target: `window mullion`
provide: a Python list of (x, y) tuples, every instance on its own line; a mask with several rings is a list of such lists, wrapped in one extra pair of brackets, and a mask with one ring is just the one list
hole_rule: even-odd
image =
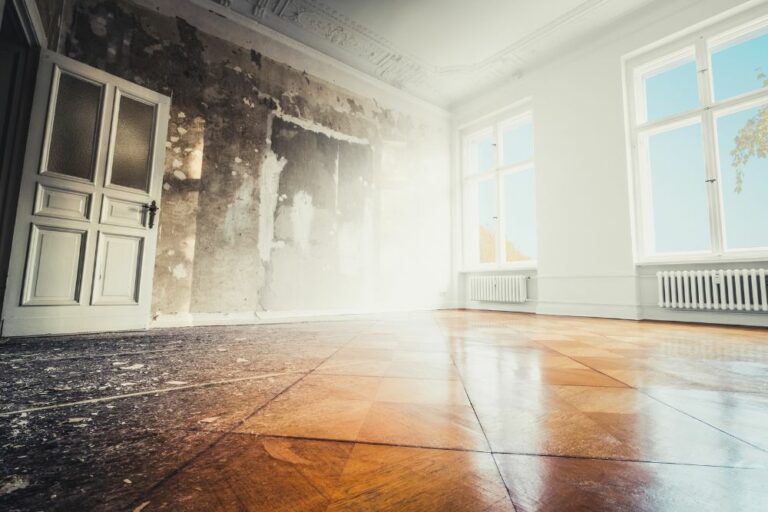
[(711, 65), (708, 46), (705, 38), (700, 38), (696, 45), (696, 52), (700, 101), (704, 108), (702, 119), (705, 153), (704, 157), (705, 161), (708, 203), (709, 209), (710, 232), (712, 252), (719, 254), (723, 253), (722, 207), (719, 189), (720, 185), (718, 181), (719, 177), (716, 144), (716, 138), (714, 117), (712, 109), (714, 98), (711, 75)]
[(639, 240), (642, 253), (646, 256), (656, 253), (655, 244), (655, 225), (652, 193), (651, 172), (648, 156), (648, 143), (647, 136), (639, 134), (635, 136), (636, 146), (635, 148), (637, 160), (637, 198), (639, 209), (637, 214), (640, 221)]

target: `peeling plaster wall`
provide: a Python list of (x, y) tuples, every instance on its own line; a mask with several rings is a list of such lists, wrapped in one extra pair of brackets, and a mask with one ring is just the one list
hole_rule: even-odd
[(200, 31), (192, 24), (201, 21), (177, 16), (187, 9), (160, 2), (155, 10), (122, 0), (72, 0), (71, 12), (58, 15), (70, 23), (63, 30), (61, 53), (172, 97), (153, 297), (153, 315), (259, 314), (265, 311), (299, 314), (322, 311), (362, 311), (440, 306), (450, 282), (449, 128), (445, 119), (417, 117), (383, 105), (364, 94), (349, 92), (259, 54), (259, 49), (227, 41)]

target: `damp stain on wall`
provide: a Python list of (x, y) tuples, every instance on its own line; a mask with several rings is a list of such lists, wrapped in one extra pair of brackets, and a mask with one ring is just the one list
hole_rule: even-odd
[[(360, 97), (264, 56), (255, 48), (248, 48), (201, 32), (188, 20), (143, 7), (126, 0), (69, 0), (60, 50), (68, 56), (172, 97), (172, 108), (167, 139), (163, 191), (153, 295), (154, 315), (202, 313), (360, 309), (400, 293), (394, 290), (397, 269), (383, 257), (394, 250), (413, 253), (413, 266), (435, 266), (428, 258), (449, 251), (448, 165), (436, 154), (447, 153), (447, 131), (378, 105), (375, 99)], [(434, 211), (417, 219), (406, 217), (419, 209), (411, 203), (417, 192), (408, 189), (430, 182), (435, 188), (420, 193), (435, 196)], [(439, 278), (433, 268), (418, 285), (425, 296), (438, 294), (448, 281), (448, 267)], [(430, 244), (415, 233), (425, 229), (434, 235)]]

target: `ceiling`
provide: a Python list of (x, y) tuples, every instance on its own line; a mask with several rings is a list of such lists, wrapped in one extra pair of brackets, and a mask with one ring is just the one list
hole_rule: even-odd
[(572, 42), (653, 1), (648, 0), (457, 0), (211, 0), (385, 82), (441, 107), (450, 107), (475, 94), (518, 74), (560, 51)]

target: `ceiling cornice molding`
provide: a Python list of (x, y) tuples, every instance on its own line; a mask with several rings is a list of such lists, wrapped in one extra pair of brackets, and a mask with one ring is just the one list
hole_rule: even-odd
[(364, 64), (366, 72), (396, 87), (403, 88), (407, 84), (422, 84), (425, 71), (429, 70), (425, 64), (399, 50), (388, 40), (316, 0), (251, 0), (253, 7), (250, 13), (258, 22), (279, 30), (281, 26), (291, 26), (296, 30), (311, 34), (330, 46), (340, 49)]
[(521, 51), (550, 36), (564, 26), (570, 24), (600, 8), (613, 0), (586, 0), (576, 7), (556, 18), (506, 47), (492, 56), (478, 63), (469, 65), (435, 68), (440, 72), (446, 74), (475, 72), (479, 70), (498, 67), (502, 64), (512, 61), (522, 64), (526, 64), (526, 60), (518, 55)]
[[(378, 102), (388, 107), (405, 108), (417, 115), (427, 118), (451, 119), (452, 113), (441, 105), (427, 100), (401, 88), (396, 87), (309, 45), (257, 21), (248, 8), (248, 14), (242, 14), (237, 3), (253, 6), (251, 0), (187, 0), (183, 2), (176, 0), (132, 0), (138, 4), (150, 9), (156, 9), (169, 16), (183, 17), (201, 29), (231, 42), (244, 45), (262, 53), (267, 57), (305, 71), (322, 80), (342, 87), (353, 93), (365, 95), (373, 91)], [(238, 29), (232, 30), (221, 24), (221, 19), (231, 23), (230, 27), (240, 27), (255, 35), (256, 40), (238, 34)], [(252, 46), (261, 37), (270, 42), (264, 46)]]
[(438, 105), (446, 106), (475, 91), (485, 89), (502, 80), (518, 76), (537, 59), (537, 49), (557, 41), (557, 36), (609, 4), (616, 4), (617, 0), (584, 0), (575, 7), (528, 33), (491, 56), (474, 63), (451, 66), (436, 66), (424, 61), (400, 48), (386, 38), (319, 0), (210, 0), (251, 18), (257, 22), (329, 55), (379, 80)]

